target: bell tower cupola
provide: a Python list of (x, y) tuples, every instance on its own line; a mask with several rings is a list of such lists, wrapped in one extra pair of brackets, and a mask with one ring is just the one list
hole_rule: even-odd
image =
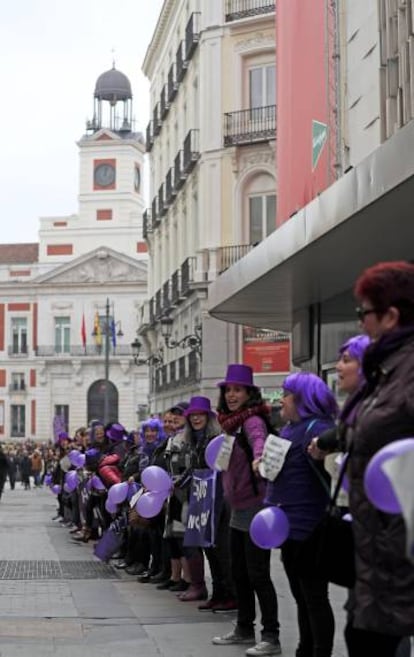
[(115, 62), (113, 62), (112, 68), (100, 75), (96, 81), (94, 95), (94, 110), (92, 120), (87, 121), (86, 129), (88, 133), (95, 133), (103, 128), (107, 128), (116, 133), (129, 133), (132, 129), (132, 94), (130, 81), (127, 76), (115, 68)]

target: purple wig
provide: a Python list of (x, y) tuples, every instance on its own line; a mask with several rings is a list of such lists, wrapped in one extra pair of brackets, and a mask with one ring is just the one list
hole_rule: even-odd
[(149, 429), (156, 430), (158, 435), (156, 441), (158, 443), (162, 442), (166, 437), (164, 430), (163, 424), (161, 420), (157, 418), (149, 418), (143, 422), (140, 428), (140, 440), (141, 444), (145, 443), (145, 430), (149, 428)]
[(314, 374), (309, 372), (299, 372), (291, 374), (284, 380), (283, 387), (284, 391), (294, 395), (296, 409), (299, 416), (302, 419), (314, 416), (316, 417), (333, 419), (337, 417), (338, 409), (334, 395), (328, 386), (321, 378)]
[(364, 352), (371, 342), (369, 337), (366, 335), (360, 334), (349, 339), (340, 347), (339, 352), (340, 356), (347, 350), (351, 358), (356, 359), (360, 363), (362, 363)]

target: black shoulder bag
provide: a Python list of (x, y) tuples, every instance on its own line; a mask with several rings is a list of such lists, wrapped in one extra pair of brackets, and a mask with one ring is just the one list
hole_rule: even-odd
[[(355, 564), (352, 522), (343, 519), (343, 511), (336, 503), (345, 473), (345, 466), (341, 471), (333, 494), (324, 515), (308, 539), (303, 542), (297, 560), (297, 571), (304, 576), (308, 575), (313, 578), (318, 577), (340, 586), (353, 588), (355, 581)], [(309, 458), (309, 463), (325, 490), (327, 490), (327, 483), (314, 463)], [(348, 453), (348, 459), (351, 453), (352, 447)]]

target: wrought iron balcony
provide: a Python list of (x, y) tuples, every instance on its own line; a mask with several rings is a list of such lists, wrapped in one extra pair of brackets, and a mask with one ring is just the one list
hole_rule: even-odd
[(164, 193), (164, 184), (161, 184), (161, 185), (158, 191), (158, 208), (159, 216), (162, 217), (168, 212), (168, 205), (165, 198)]
[(146, 240), (148, 239), (148, 235), (152, 232), (152, 214), (150, 209), (146, 209), (143, 214), (143, 239)]
[(167, 98), (167, 87), (165, 84), (161, 92), (160, 99), (160, 110), (161, 120), (164, 120), (168, 113), (170, 108), (170, 104)]
[(154, 197), (151, 205), (152, 221), (152, 228), (154, 229), (158, 227), (160, 223), (160, 218), (158, 204), (158, 196)]
[(18, 358), (26, 358), (28, 355), (28, 349), (27, 345), (23, 344), (19, 345), (12, 345), (8, 347), (8, 355), (9, 357)]
[(194, 272), (196, 260), (196, 257), (192, 256), (187, 258), (183, 263), (181, 267), (181, 296), (187, 296), (190, 291), (190, 284), (194, 282)]
[(181, 41), (177, 50), (176, 55), (176, 79), (179, 84), (184, 78), (188, 68), (188, 61), (186, 60), (184, 51), (185, 43), (184, 41)]
[(249, 17), (261, 15), (274, 12), (275, 10), (275, 0), (226, 0), (226, 9), (225, 18), (226, 22), (229, 22)]
[(171, 306), (179, 305), (180, 300), (180, 287), (181, 273), (181, 269), (175, 271), (172, 275), (171, 280)]
[(175, 64), (173, 63), (170, 68), (168, 73), (167, 84), (167, 97), (169, 104), (173, 101), (177, 93), (178, 89), (178, 84), (176, 80), (175, 71)]
[[(59, 349), (54, 345), (38, 346), (35, 351), (36, 357), (58, 359), (60, 360), (84, 357), (92, 357), (90, 358), (102, 357), (104, 350), (104, 345), (96, 344), (87, 344), (86, 346), (80, 345), (71, 345), (66, 352)], [(130, 345), (122, 345), (118, 344), (114, 347), (110, 340), (109, 349), (110, 349), (109, 354), (113, 356), (132, 356), (132, 350)]]
[(150, 152), (152, 149), (154, 143), (153, 128), (153, 123), (154, 122), (150, 121), (147, 126), (146, 131), (146, 152)]
[(183, 151), (180, 150), (177, 154), (174, 161), (174, 188), (176, 192), (184, 185), (187, 175), (184, 170), (183, 165)]
[(165, 189), (165, 196), (167, 204), (170, 205), (174, 200), (176, 196), (176, 193), (174, 185), (174, 169), (175, 168), (171, 167), (168, 172), (166, 176)]
[(268, 105), (270, 106), (259, 107), (224, 114), (224, 146), (245, 145), (271, 140), (276, 138), (276, 105)]
[(171, 283), (169, 278), (163, 285), (162, 288), (162, 308), (163, 312), (169, 310), (170, 306), (170, 299), (171, 295), (170, 288)]
[(191, 129), (187, 134), (184, 141), (183, 150), (183, 168), (184, 172), (188, 175), (194, 167), (196, 163), (200, 156), (199, 143), (199, 130), (195, 129)]
[(23, 395), (27, 393), (27, 388), (26, 384), (23, 380), (22, 382), (17, 382), (9, 384), (9, 393), (12, 394), (23, 394)]
[(199, 39), (199, 22), (200, 12), (193, 12), (190, 17), (186, 26), (185, 33), (185, 58), (188, 62), (192, 57), (198, 45)]
[(200, 360), (195, 352), (190, 353), (170, 362), (157, 370), (154, 374), (152, 382), (152, 389), (156, 392), (163, 392), (181, 387), (187, 385), (192, 385), (201, 381), (201, 367)]
[(162, 314), (163, 309), (162, 304), (162, 290), (160, 289), (156, 292), (155, 297), (155, 316), (157, 320)]
[(149, 300), (149, 321), (151, 325), (154, 325), (156, 321), (155, 306), (155, 299), (154, 297)]
[(153, 111), (153, 132), (154, 136), (158, 136), (160, 134), (162, 126), (162, 122), (160, 112), (160, 105), (161, 104), (157, 103), (154, 108)]

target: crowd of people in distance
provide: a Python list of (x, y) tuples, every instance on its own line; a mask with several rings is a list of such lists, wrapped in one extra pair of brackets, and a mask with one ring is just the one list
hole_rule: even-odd
[[(281, 654), (284, 628), (280, 626), (278, 595), (271, 576), (271, 549), (259, 546), (250, 533), (251, 523), (258, 513), (271, 506), (283, 510), (289, 522), (289, 534), (279, 552), (297, 610), (298, 641), (296, 657), (331, 657), (334, 643), (335, 617), (329, 599), (329, 581), (315, 571), (298, 567), (313, 533), (324, 514), (339, 475), (338, 454), (347, 454), (348, 493), (341, 492), (340, 508), (350, 517), (354, 539), (355, 585), (349, 591), (345, 637), (349, 657), (407, 657), (410, 649), (410, 636), (414, 635), (414, 562), (406, 555), (406, 528), (401, 514), (385, 514), (369, 502), (363, 486), (364, 473), (372, 456), (391, 441), (414, 436), (414, 265), (403, 262), (380, 263), (365, 270), (356, 282), (357, 313), (363, 332), (338, 345), (337, 386), (345, 400), (341, 410), (329, 386), (313, 372), (297, 371), (285, 377), (277, 428), (248, 365), (235, 363), (229, 365), (224, 379), (219, 382), (215, 409), (208, 397), (198, 396), (178, 402), (159, 417), (148, 417), (137, 430), (129, 431), (119, 423), (105, 425), (97, 419), (71, 436), (61, 431), (53, 448), (27, 445), (0, 453), (0, 466), (10, 475), (9, 460), (15, 459), (23, 483), (32, 474), (36, 486), (46, 479), (57, 492), (58, 508), (55, 520), (68, 529), (74, 542), (102, 541), (106, 532), (116, 528), (119, 541), (112, 556), (114, 566), (162, 591), (176, 592), (178, 602), (197, 602), (200, 612), (234, 612), (237, 618), (230, 632), (211, 638), (214, 646), (243, 645), (249, 657)], [(156, 466), (169, 475), (171, 484), (158, 513), (146, 516), (137, 512), (140, 495), (147, 490), (144, 473), (149, 466)], [(275, 476), (266, 480), (262, 472), (268, 435), (276, 436), (286, 447)], [(131, 494), (114, 506), (108, 505), (112, 486), (126, 482)], [(220, 468), (213, 468), (207, 456), (209, 445), (221, 435)], [(77, 485), (68, 491), (66, 475), (76, 469)], [(68, 455), (75, 450), (85, 456), (76, 467)], [(207, 588), (205, 573), (207, 564), (211, 575), (211, 590)], [(40, 457), (40, 469), (34, 466), (36, 451)], [(260, 622), (260, 637), (255, 630)], [(194, 509), (202, 509), (198, 518)]]

